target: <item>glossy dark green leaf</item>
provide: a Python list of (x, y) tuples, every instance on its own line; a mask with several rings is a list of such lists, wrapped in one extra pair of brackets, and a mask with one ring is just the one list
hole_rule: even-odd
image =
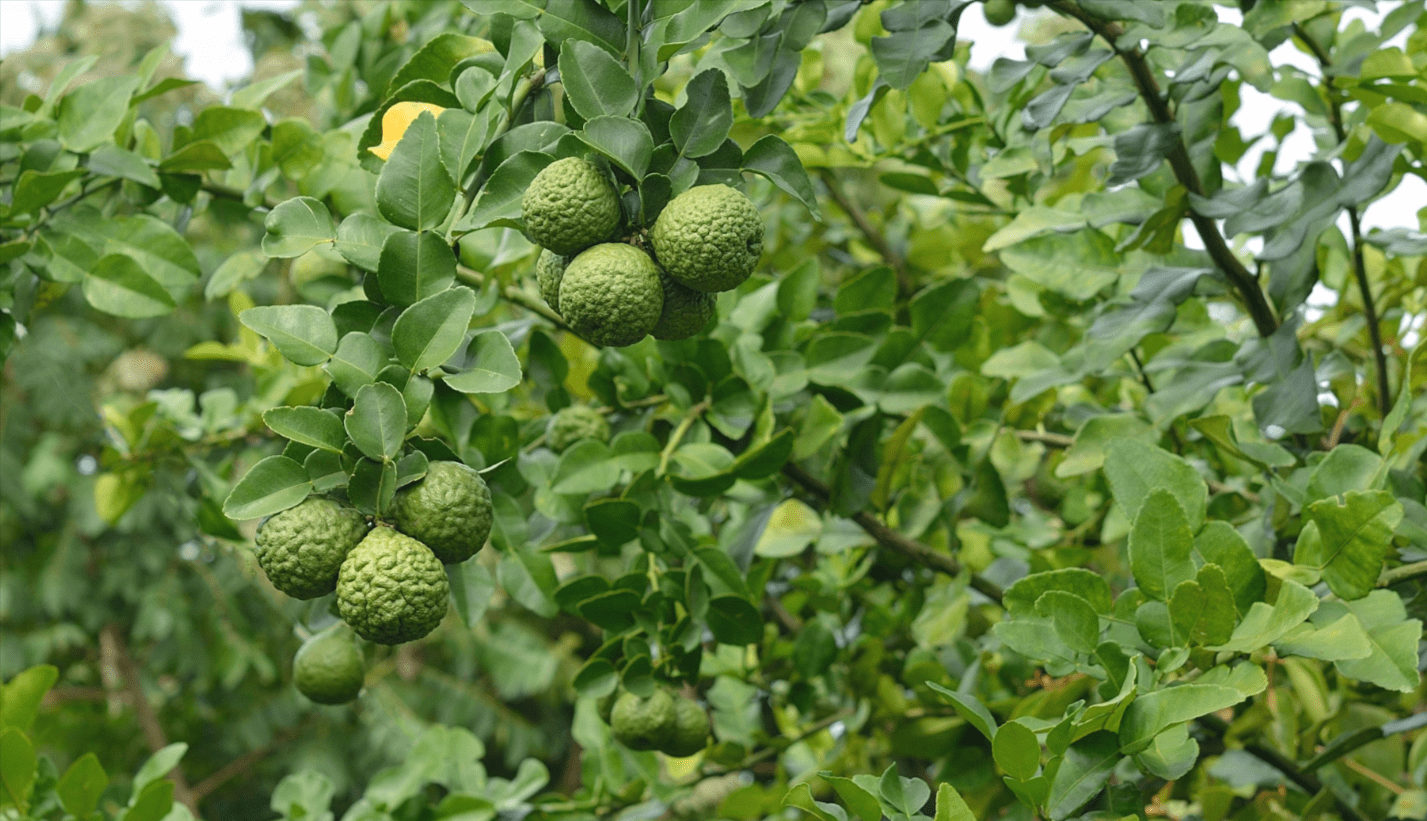
[(463, 393), (500, 393), (511, 389), (521, 383), (522, 375), (520, 363), (507, 337), (498, 330), (487, 330), (475, 335), (465, 350), (458, 371), (443, 379), (448, 386)]
[(816, 194), (798, 156), (785, 141), (774, 135), (764, 135), (743, 154), (743, 165), (745, 169), (765, 177), (781, 190), (797, 199), (812, 213), (814, 219), (821, 219)]
[(312, 488), (309, 476), (302, 464), (284, 456), (269, 456), (255, 464), (234, 487), (222, 506), (224, 514), (233, 519), (255, 519), (274, 514), (298, 504), (308, 496)]
[(338, 348), (338, 339), (335, 325), (327, 312), (312, 305), (258, 306), (245, 310), (238, 317), (243, 324), (268, 340), (288, 359), (298, 365), (316, 365), (324, 363)]
[(560, 51), (559, 62), (560, 77), (568, 99), (580, 116), (587, 120), (603, 115), (623, 117), (632, 112), (638, 99), (639, 89), (627, 70), (605, 50), (586, 40), (571, 39), (565, 41)]
[(387, 356), (380, 344), (365, 332), (351, 332), (342, 338), (331, 358), (324, 367), (340, 390), (353, 398), (362, 387), (376, 381), (377, 375), (386, 364)]
[(637, 179), (641, 179), (648, 169), (653, 153), (654, 145), (647, 126), (643, 122), (622, 117), (600, 116), (588, 120), (578, 136), (582, 141)]
[(682, 156), (697, 158), (712, 153), (720, 147), (727, 136), (734, 120), (727, 80), (722, 70), (708, 69), (696, 75), (685, 88), (686, 101), (671, 117), (669, 126), (674, 145)]
[(380, 516), (386, 514), (394, 497), (397, 487), (397, 471), (395, 463), (363, 458), (358, 461), (352, 473), (347, 486), (347, 494), (350, 501), (360, 510), (367, 513)]
[(400, 231), (387, 236), (378, 261), (377, 276), (382, 297), (391, 304), (405, 307), (445, 290), (454, 282), (456, 267), (455, 253), (439, 234), (425, 231), (421, 232)]
[(740, 596), (724, 595), (710, 599), (707, 617), (709, 629), (718, 641), (725, 644), (742, 645), (755, 644), (763, 639), (763, 622), (758, 610), (746, 599)]
[(514, 154), (498, 167), (487, 182), (468, 213), (453, 226), (453, 230), (465, 232), (498, 225), (517, 227), (521, 216), (521, 202), (525, 192), (537, 174), (555, 160), (549, 153), (525, 150)]
[(365, 271), (375, 273), (378, 269), (381, 251), (388, 237), (402, 230), (398, 227), (369, 214), (357, 213), (344, 218), (337, 228), (335, 246), (337, 251), (352, 264)]
[(439, 365), (451, 357), (461, 346), (475, 306), (475, 293), (467, 287), (456, 287), (438, 292), (415, 303), (400, 314), (392, 330), (392, 340), (397, 359), (413, 372), (426, 371)]
[(407, 418), (406, 407), (401, 393), (394, 387), (384, 382), (376, 382), (357, 390), (352, 409), (345, 418), (345, 428), (352, 442), (370, 459), (388, 462), (398, 455), (405, 437)]
[(340, 454), (346, 444), (347, 439), (342, 420), (337, 414), (311, 406), (273, 408), (263, 414), (264, 421), (275, 433), (302, 444)]
[(444, 222), (454, 202), (457, 187), (442, 162), (435, 119), (428, 111), (423, 113), (410, 125), (385, 163), (376, 184), (376, 202), (380, 214), (394, 224), (413, 231), (423, 231), (436, 228)]

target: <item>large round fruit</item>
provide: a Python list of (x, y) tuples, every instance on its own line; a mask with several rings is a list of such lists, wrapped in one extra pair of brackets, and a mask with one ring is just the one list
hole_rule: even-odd
[(344, 704), (354, 700), (362, 688), (365, 676), (364, 663), (361, 651), (346, 627), (338, 626), (317, 634), (305, 641), (294, 657), (293, 677), (296, 688), (305, 696), (316, 703), (329, 705)]
[(581, 404), (562, 409), (552, 416), (546, 431), (546, 443), (554, 452), (562, 452), (571, 445), (582, 439), (589, 438), (605, 442), (610, 438), (610, 427), (603, 415), (593, 408)]
[(690, 756), (703, 750), (707, 745), (710, 728), (709, 720), (704, 709), (691, 699), (680, 697), (675, 699), (675, 729), (670, 740), (660, 750), (670, 756), (680, 758)]
[(448, 610), (449, 585), (444, 566), (424, 544), (387, 527), (377, 527), (343, 561), (337, 583), (338, 614), (363, 638), (380, 644), (394, 645), (420, 639), (439, 625)]
[(648, 699), (629, 692), (620, 695), (611, 712), (610, 725), (615, 739), (631, 750), (644, 751), (660, 749), (670, 742), (677, 727), (677, 717), (674, 699), (664, 689), (657, 689)]
[(698, 334), (706, 325), (715, 312), (717, 298), (715, 294), (699, 291), (686, 287), (662, 270), (660, 276), (663, 293), (663, 305), (660, 318), (651, 333), (657, 339), (669, 341), (688, 339)]
[(695, 186), (671, 200), (657, 219), (651, 233), (651, 241), (659, 263), (669, 275), (687, 287), (704, 292), (717, 292), (734, 289), (750, 276), (762, 252), (764, 228), (761, 216), (755, 205), (738, 190), (722, 184)]
[(482, 548), (492, 528), (493, 508), (490, 491), (482, 477), (474, 470), (465, 465), (449, 461), (430, 462), (425, 478), (398, 491), (393, 502), (393, 517), (398, 530), (424, 544), (445, 564), (462, 563)]
[(607, 243), (595, 246), (574, 257), (566, 267), (559, 291), (560, 310), (565, 320), (576, 333), (593, 344), (604, 346), (627, 346), (640, 340), (654, 328), (661, 316), (663, 295), (657, 268), (645, 252), (631, 245)]
[(339, 568), (348, 554), (368, 532), (367, 520), (360, 512), (328, 498), (312, 496), (294, 507), (271, 516), (260, 525), (255, 538), (257, 560), (274, 587), (293, 598), (312, 599), (332, 592), (336, 586)]
[(556, 254), (569, 255), (611, 238), (620, 221), (620, 205), (615, 191), (598, 167), (582, 158), (571, 157), (555, 161), (537, 174), (522, 198), (522, 215), (527, 231), (535, 242)]

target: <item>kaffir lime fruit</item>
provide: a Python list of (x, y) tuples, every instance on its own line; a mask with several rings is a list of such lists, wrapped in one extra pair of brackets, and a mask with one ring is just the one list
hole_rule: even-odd
[(1016, 12), (1014, 0), (986, 0), (983, 7), (983, 13), (988, 23), (993, 26), (1003, 26), (1014, 20), (1016, 16)]
[(344, 704), (355, 699), (363, 686), (365, 674), (362, 653), (348, 629), (340, 625), (315, 635), (306, 640), (296, 653), (293, 664), (293, 681), (299, 692), (316, 703), (329, 705)]
[(339, 615), (364, 639), (382, 644), (395, 645), (419, 639), (434, 630), (444, 618), (448, 607), (449, 585), (444, 566), (424, 544), (391, 528), (379, 527), (371, 531), (343, 562), (337, 582), (337, 602)]
[(559, 290), (562, 278), (569, 258), (554, 253), (544, 248), (537, 259), (535, 269), (538, 288), (543, 299), (552, 310), (559, 311)]
[(722, 184), (695, 186), (671, 200), (657, 219), (651, 233), (651, 240), (658, 262), (670, 276), (689, 288), (704, 292), (717, 292), (734, 289), (750, 276), (762, 252), (764, 228), (761, 216), (755, 205), (738, 190)]
[(577, 441), (587, 438), (594, 439), (604, 442), (610, 438), (610, 427), (603, 415), (593, 408), (581, 405), (565, 407), (552, 416), (546, 430), (546, 444), (556, 452), (562, 452)]
[(398, 530), (424, 544), (445, 564), (462, 563), (481, 549), (490, 533), (493, 521), (493, 507), (489, 488), (479, 473), (465, 465), (449, 461), (430, 462), (425, 478), (396, 492), (393, 504), (393, 517)]
[(707, 715), (703, 708), (691, 699), (679, 697), (675, 699), (675, 729), (669, 741), (659, 749), (667, 755), (680, 758), (690, 756), (703, 750), (707, 745), (710, 727)]
[(532, 181), (522, 198), (522, 216), (528, 233), (535, 242), (556, 254), (571, 255), (610, 238), (618, 226), (620, 219), (620, 204), (615, 190), (597, 166), (581, 158), (571, 157), (556, 161), (539, 172)]
[(257, 560), (275, 588), (294, 598), (310, 599), (331, 593), (336, 587), (339, 568), (348, 554), (368, 532), (367, 519), (357, 510), (324, 497), (312, 496), (292, 508), (273, 515), (261, 524), (255, 537)]
[(629, 692), (622, 694), (615, 703), (611, 713), (610, 725), (615, 739), (631, 750), (644, 751), (659, 749), (668, 744), (677, 728), (677, 715), (675, 701), (664, 689), (657, 689), (650, 697), (645, 698)]
[(686, 287), (662, 270), (660, 276), (663, 293), (663, 305), (660, 318), (651, 333), (656, 339), (670, 341), (687, 339), (696, 335), (708, 324), (708, 320), (715, 312), (717, 298), (715, 294), (699, 291)]
[(662, 312), (663, 292), (657, 268), (649, 255), (634, 246), (616, 243), (607, 243), (594, 246), (574, 257), (566, 267), (559, 291), (560, 310), (566, 321), (576, 333), (593, 344), (603, 346), (627, 346), (639, 341), (655, 327)]

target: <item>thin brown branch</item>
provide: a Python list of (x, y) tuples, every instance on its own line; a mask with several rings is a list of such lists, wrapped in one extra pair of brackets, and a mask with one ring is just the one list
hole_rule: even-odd
[[(112, 658), (117, 668), (118, 678), (124, 689), (124, 696), (134, 711), (146, 744), (152, 753), (168, 746), (169, 742), (156, 713), (144, 692), (140, 671), (127, 645), (122, 627), (118, 624), (111, 622), (102, 629), (100, 636), (102, 655)], [(195, 818), (200, 817), (194, 795), (180, 767), (176, 766), (167, 776), (174, 782), (174, 799), (185, 806)]]
[[(1379, 413), (1385, 418), (1391, 411), (1392, 399), (1387, 376), (1387, 358), (1376, 307), (1371, 291), (1365, 264), (1360, 214), (1355, 204), (1346, 207), (1350, 225), (1354, 274), (1364, 306), (1364, 313), (1372, 345), (1377, 385)], [(1333, 63), (1329, 54), (1300, 23), (1296, 22), (1292, 26), (1296, 37), (1312, 52), (1319, 63), (1323, 74), (1323, 94), (1328, 105), (1329, 121), (1340, 145), (1346, 142), (1347, 134), (1343, 122), (1341, 104), (1333, 89), (1328, 73)]]
[[(1071, 0), (1051, 0), (1046, 5), (1081, 22), (1093, 33), (1104, 39), (1125, 64), (1154, 121), (1161, 125), (1175, 124), (1175, 119), (1161, 91), (1154, 71), (1139, 48), (1121, 49), (1117, 43), (1125, 31), (1118, 23), (1100, 18), (1088, 12)], [(1238, 292), (1260, 336), (1268, 337), (1278, 328), (1278, 321), (1256, 278), (1232, 251), (1212, 218), (1196, 213), (1191, 209), (1188, 215), (1213, 261)], [(1167, 158), (1178, 181), (1187, 191), (1198, 196), (1205, 196), (1205, 190), (1182, 139), (1177, 139)]]
[[(953, 576), (968, 572), (970, 576), (970, 587), (999, 603), (1004, 594), (999, 586), (989, 580), (968, 571), (954, 558), (906, 536), (888, 526), (877, 517), (865, 511), (860, 511), (849, 517), (881, 546), (898, 553), (934, 571)], [(822, 482), (792, 461), (788, 461), (783, 468), (783, 473), (787, 478), (824, 504), (830, 499), (830, 489)]]
[(915, 289), (908, 270), (905, 258), (891, 246), (885, 235), (870, 221), (866, 213), (848, 197), (832, 172), (823, 168), (819, 174), (831, 197), (848, 216), (873, 248), (887, 263), (893, 270), (897, 278), (899, 290), (903, 296), (910, 295)]

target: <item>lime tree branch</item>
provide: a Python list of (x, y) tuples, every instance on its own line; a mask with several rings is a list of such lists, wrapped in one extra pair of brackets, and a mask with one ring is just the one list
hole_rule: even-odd
[[(860, 511), (849, 517), (881, 546), (898, 553), (934, 571), (953, 576), (959, 575), (966, 570), (956, 559), (927, 545), (906, 536), (888, 526), (879, 518), (865, 511)], [(794, 462), (790, 460), (783, 468), (783, 475), (824, 504), (830, 499), (830, 489), (823, 483)], [(970, 573), (970, 587), (999, 603), (1002, 599), (1003, 593), (1000, 586), (974, 573)]]
[[(1088, 12), (1073, 0), (1051, 0), (1046, 4), (1060, 13), (1077, 19), (1092, 32), (1105, 40), (1125, 64), (1154, 121), (1164, 125), (1173, 124), (1175, 119), (1143, 52), (1136, 48), (1121, 49), (1117, 43), (1125, 31), (1118, 23), (1102, 19)], [(1268, 337), (1278, 328), (1278, 322), (1256, 278), (1232, 252), (1213, 219), (1195, 212), (1191, 209), (1188, 214), (1212, 259), (1239, 293), (1260, 336)], [(1188, 192), (1205, 197), (1205, 191), (1181, 138), (1177, 139), (1167, 158), (1178, 181)]]
[[(1386, 355), (1377, 312), (1366, 272), (1360, 216), (1357, 206), (1349, 204), (1347, 210), (1353, 242), (1352, 251), (1355, 275), (1364, 307), (1364, 313), (1372, 344), (1377, 386), (1379, 412), (1384, 418), (1391, 412), (1392, 396), (1388, 384)], [(1299, 22), (1294, 22), (1293, 27), (1294, 34), (1314, 55), (1323, 70), (1323, 95), (1328, 103), (1329, 121), (1340, 145), (1346, 143), (1347, 135), (1343, 124), (1341, 103), (1333, 88), (1329, 74), (1332, 63), (1330, 55)]]
[[(492, 144), (510, 129), (530, 96), (542, 88), (546, 78), (546, 70), (542, 69), (523, 78), (517, 83), (502, 121), (491, 134), (486, 145)], [(464, 201), (457, 218), (466, 214), (485, 181), (485, 177), (478, 174), (464, 194)]]
[[(502, 299), (538, 314), (562, 330), (569, 331), (571, 330), (560, 315), (548, 307), (541, 299), (513, 286), (504, 285), (498, 287), (498, 293)], [(486, 275), (464, 266), (457, 265), (457, 278), (464, 283), (478, 289), (484, 287), (487, 281)]]
[(1384, 588), (1423, 577), (1427, 577), (1427, 561), (1419, 561), (1383, 571), (1377, 586)]
[(914, 289), (905, 259), (890, 243), (882, 232), (872, 224), (867, 215), (857, 204), (850, 199), (837, 181), (833, 173), (826, 169), (821, 169), (820, 176), (831, 197), (847, 215), (873, 248), (895, 272), (900, 290), (904, 296), (910, 295)]
[[(1287, 778), (1310, 795), (1316, 795), (1324, 789), (1322, 782), (1310, 771), (1296, 763), (1279, 752), (1257, 742), (1248, 742), (1243, 745), (1243, 749), (1280, 772)], [(1229, 727), (1227, 723), (1213, 714), (1199, 717), (1196, 721), (1201, 727), (1221, 738), (1228, 734)], [(1330, 791), (1339, 808), (1339, 813), (1347, 821), (1366, 821), (1363, 815), (1334, 791)]]

